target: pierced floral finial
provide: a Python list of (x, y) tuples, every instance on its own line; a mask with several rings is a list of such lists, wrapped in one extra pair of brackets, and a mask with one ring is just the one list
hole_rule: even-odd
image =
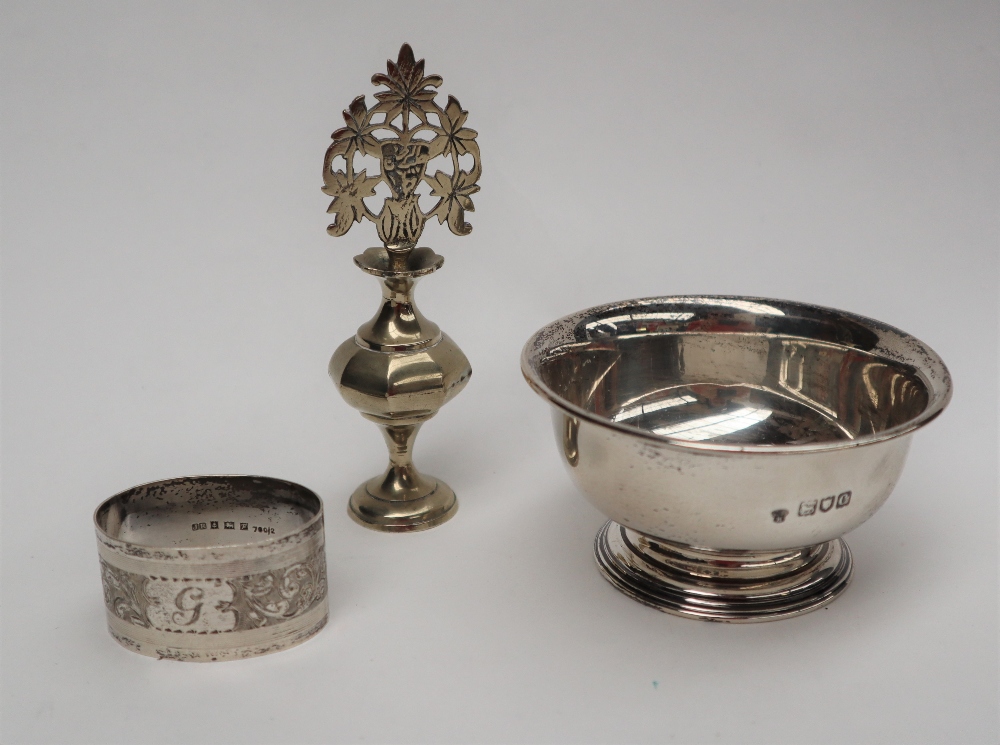
[[(366, 218), (375, 223), (381, 240), (388, 249), (407, 250), (415, 245), (428, 218), (436, 217), (457, 235), (468, 235), (473, 227), (465, 221), (465, 211), (475, 211), (471, 195), (479, 191), (481, 165), (475, 130), (464, 127), (468, 114), (453, 95), (442, 108), (435, 99), (443, 78), (436, 75), (424, 76), (424, 60), (416, 61), (410, 46), (403, 43), (396, 62), (387, 61), (387, 73), (373, 75), (372, 83), (388, 89), (374, 93), (378, 104), (368, 110), (364, 95), (357, 97), (343, 113), (346, 126), (335, 131), (323, 162), (324, 192), (334, 198), (327, 211), (336, 215), (327, 232), (334, 236), (344, 236), (354, 223)], [(386, 184), (391, 194), (376, 215), (365, 202), (381, 182)], [(357, 158), (377, 158), (381, 170), (370, 177), (367, 169), (354, 173)], [(428, 211), (422, 211), (417, 190), (422, 181), (430, 187), (430, 197), (438, 199)], [(437, 170), (429, 176), (426, 169), (442, 157), (444, 165), (450, 160), (451, 172)], [(460, 158), (469, 155), (472, 161), (468, 169), (463, 168)], [(334, 161), (339, 165), (344, 170), (334, 170)]]

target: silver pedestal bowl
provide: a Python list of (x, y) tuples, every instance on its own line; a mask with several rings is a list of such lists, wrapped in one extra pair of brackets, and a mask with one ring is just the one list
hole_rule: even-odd
[(635, 599), (669, 613), (706, 620), (740, 622), (775, 620), (824, 607), (846, 589), (852, 572), (851, 553), (841, 536), (871, 517), (891, 493), (903, 467), (913, 433), (941, 413), (952, 395), (950, 376), (940, 357), (917, 339), (883, 323), (849, 313), (800, 303), (759, 298), (673, 296), (626, 301), (588, 309), (551, 323), (532, 336), (522, 352), (522, 371), (530, 386), (551, 404), (557, 440), (569, 473), (582, 493), (611, 520), (598, 533), (594, 550), (600, 570), (613, 585)]

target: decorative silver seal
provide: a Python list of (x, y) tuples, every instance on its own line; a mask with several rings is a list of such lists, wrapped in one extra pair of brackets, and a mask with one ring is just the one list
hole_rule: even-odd
[(298, 484), (269, 478), (248, 476), (202, 476), (176, 478), (135, 487), (106, 500), (94, 514), (109, 632), (121, 644), (134, 652), (163, 659), (203, 662), (246, 658), (279, 651), (311, 638), (327, 623), (328, 609), (322, 502), (316, 494)]

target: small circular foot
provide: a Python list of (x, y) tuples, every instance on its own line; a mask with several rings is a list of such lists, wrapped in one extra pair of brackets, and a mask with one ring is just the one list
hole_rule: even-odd
[(827, 605), (846, 589), (852, 573), (851, 554), (845, 542), (839, 538), (816, 546), (784, 551), (745, 551), (698, 549), (650, 537), (609, 521), (599, 531), (595, 541), (595, 555), (600, 571), (616, 588), (638, 601), (671, 614), (704, 620), (742, 623), (776, 620), (806, 613)]
[(355, 490), (349, 502), (348, 513), (360, 525), (380, 532), (411, 532), (429, 529), (447, 521), (457, 512), (458, 504), (454, 491), (445, 483), (432, 477), (421, 477), (434, 484), (430, 492), (417, 498), (400, 500), (389, 500), (373, 494), (384, 481), (381, 477), (364, 483)]

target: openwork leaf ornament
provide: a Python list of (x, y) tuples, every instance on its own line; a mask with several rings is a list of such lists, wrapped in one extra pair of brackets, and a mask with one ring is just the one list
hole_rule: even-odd
[(378, 127), (369, 123), (369, 114), (363, 95), (355, 98), (348, 109), (343, 112), (344, 119), (347, 126), (335, 131), (332, 135), (334, 143), (330, 148), (331, 158), (337, 155), (344, 155), (346, 160), (350, 160), (354, 152), (358, 151), (365, 155), (378, 155), (380, 148), (378, 139), (372, 134)]
[(425, 60), (415, 61), (412, 49), (407, 43), (401, 47), (396, 64), (387, 60), (387, 74), (376, 73), (372, 78), (372, 84), (386, 86), (389, 90), (373, 94), (380, 103), (373, 112), (385, 113), (386, 121), (390, 122), (402, 114), (405, 122), (411, 112), (424, 123), (427, 114), (436, 112), (437, 106), (432, 102), (437, 92), (428, 90), (428, 86), (436, 88), (442, 86), (443, 80), (440, 76), (424, 76)]
[(476, 155), (475, 162), (478, 167), (478, 146), (475, 140), (478, 133), (474, 130), (463, 127), (468, 117), (468, 112), (462, 109), (457, 99), (453, 96), (449, 96), (447, 104), (439, 114), (440, 127), (430, 127), (437, 135), (433, 142), (438, 150), (435, 154), (448, 153), (453, 153), (457, 155), (472, 154)]
[(458, 235), (466, 235), (471, 232), (472, 226), (464, 221), (465, 211), (474, 211), (474, 205), (469, 195), (479, 191), (480, 187), (476, 184), (472, 176), (464, 171), (459, 171), (454, 177), (440, 171), (426, 180), (433, 185), (432, 196), (439, 196), (440, 200), (435, 208), (427, 217), (437, 215), (440, 224), (447, 221), (452, 232)]
[[(465, 222), (465, 211), (475, 211), (470, 195), (477, 192), (481, 169), (476, 130), (464, 127), (469, 114), (452, 95), (443, 108), (435, 99), (443, 80), (438, 75), (424, 75), (424, 60), (416, 61), (409, 44), (402, 45), (396, 62), (387, 61), (387, 73), (373, 75), (372, 83), (386, 88), (373, 94), (379, 103), (369, 110), (362, 94), (343, 113), (346, 126), (334, 132), (323, 163), (324, 192), (334, 198), (327, 211), (337, 216), (328, 227), (328, 234), (343, 236), (354, 223), (366, 218), (375, 223), (381, 240), (388, 249), (405, 250), (415, 246), (429, 217), (436, 217), (457, 235), (467, 235), (473, 227)], [(390, 193), (376, 214), (365, 200), (374, 197), (377, 185), (384, 183)], [(355, 174), (357, 160), (379, 159), (379, 170), (369, 177), (367, 168)], [(418, 189), (422, 182), (430, 188), (430, 198), (438, 200), (424, 211)], [(433, 176), (427, 174), (428, 164), (439, 162), (450, 170), (435, 169)]]
[(335, 222), (328, 226), (328, 231), (331, 235), (338, 236), (345, 235), (354, 222), (361, 222), (363, 217), (372, 217), (363, 199), (375, 195), (375, 187), (382, 179), (378, 177), (368, 177), (364, 169), (357, 175), (339, 171), (330, 171), (327, 183), (322, 191), (335, 197), (329, 207), (327, 212), (336, 214)]

